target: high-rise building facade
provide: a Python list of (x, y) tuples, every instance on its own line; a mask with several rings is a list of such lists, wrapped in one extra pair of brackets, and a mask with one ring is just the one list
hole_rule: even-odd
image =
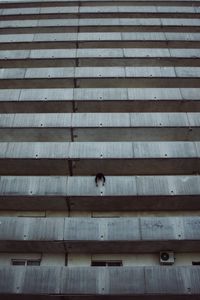
[(200, 84), (200, 0), (9, 0), (0, 2), (0, 142), (0, 299), (38, 299), (42, 300), (67, 299), (122, 299), (177, 300), (200, 299)]

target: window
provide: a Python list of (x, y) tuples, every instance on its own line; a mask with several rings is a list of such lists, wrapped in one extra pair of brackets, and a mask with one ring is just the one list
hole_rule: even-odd
[(40, 266), (40, 260), (27, 260), (27, 266)]
[(114, 261), (110, 260), (112, 261), (105, 261), (101, 260), (103, 261), (97, 260), (95, 260), (91, 262), (91, 266), (100, 267), (106, 266), (107, 267), (122, 266), (122, 264), (123, 266), (122, 261), (118, 261), (112, 260)]
[(11, 262), (12, 265), (15, 266), (40, 266), (40, 262), (41, 262), (40, 260), (36, 260), (20, 259), (12, 259)]
[(92, 212), (91, 215), (92, 218), (120, 218), (120, 216), (118, 212)]
[(192, 265), (196, 265), (200, 266), (200, 261), (192, 261)]
[(15, 266), (24, 266), (26, 262), (25, 260), (21, 260), (17, 259), (15, 261), (15, 259), (11, 261), (11, 264)]

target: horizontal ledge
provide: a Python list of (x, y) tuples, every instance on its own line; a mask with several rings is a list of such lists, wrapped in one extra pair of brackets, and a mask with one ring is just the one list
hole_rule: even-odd
[[(0, 249), (1, 252), (12, 253), (25, 253), (23, 252), (32, 253), (48, 252), (55, 253), (66, 253), (81, 254), (86, 253), (105, 254), (109, 253), (115, 254), (146, 253), (144, 254), (154, 253), (158, 252), (158, 260), (159, 258), (159, 252), (168, 249), (172, 251), (181, 253), (182, 252), (186, 253), (195, 252), (200, 252), (200, 241), (198, 240), (187, 239), (185, 240), (176, 239), (160, 240), (160, 239), (152, 241), (148, 240), (144, 240), (132, 241), (123, 239), (118, 241), (106, 240), (108, 241), (102, 240), (77, 240), (79, 239), (73, 241), (53, 239), (45, 240), (38, 239), (30, 240), (27, 237), (25, 241), (16, 239), (12, 241), (7, 239), (5, 240), (1, 240)], [(78, 230), (85, 224), (80, 224)], [(129, 228), (122, 228), (122, 230), (126, 230)], [(89, 229), (93, 231), (93, 228)], [(41, 226), (42, 230), (44, 228)], [(60, 228), (61, 230), (64, 228)]]
[(200, 33), (196, 32), (185, 33), (183, 32), (151, 32), (94, 32), (87, 32), (69, 33), (48, 33), (26, 34), (22, 34), (18, 35), (14, 34), (2, 34), (0, 39), (1, 44), (8, 43), (21, 43), (25, 42), (29, 43), (42, 42), (87, 42), (104, 42), (109, 41), (113, 42), (148, 41), (153, 41), (162, 42), (160, 41), (168, 42), (173, 41), (200, 42)]
[(32, 49), (55, 49), (66, 48), (73, 49), (80, 48), (84, 49), (93, 48), (93, 49), (100, 48), (130, 48), (136, 47), (137, 48), (163, 48), (165, 49), (169, 47), (174, 48), (197, 49), (200, 45), (200, 41), (171, 41), (164, 40), (162, 41), (151, 40), (129, 41), (125, 41), (121, 40), (119, 41), (85, 41), (79, 42), (71, 41), (57, 42), (59, 41), (39, 42), (20, 42), (4, 43), (0, 43), (0, 50), (14, 50), (14, 49), (18, 50), (23, 49), (21, 50)]
[[(109, 33), (122, 32), (126, 33), (137, 32), (162, 32), (164, 26), (164, 31), (174, 33), (178, 32), (181, 33), (195, 33), (199, 32), (199, 25), (168, 25), (163, 26), (147, 25), (137, 25), (125, 26), (127, 25), (119, 26), (109, 26), (105, 25), (101, 26), (80, 26), (82, 27), (74, 26), (51, 26), (53, 27), (45, 26), (41, 26), (35, 27), (29, 26), (25, 26), (25, 23), (23, 27), (19, 26), (15, 26), (5, 27), (7, 26), (1, 27), (0, 25), (0, 34), (42, 34), (46, 33), (47, 34), (52, 33), (50, 34), (61, 33), (74, 33), (78, 32), (85, 33), (89, 32), (92, 33), (96, 33), (100, 32)], [(26, 21), (18, 21), (24, 23)]]
[[(8, 128), (12, 129), (14, 128), (18, 129), (22, 128), (29, 129), (36, 128), (40, 129), (47, 128), (59, 129), (60, 128), (69, 129), (73, 128), (84, 129), (106, 129), (111, 128), (112, 130), (124, 128), (143, 128), (150, 129), (154, 128), (158, 130), (160, 128), (171, 128), (175, 131), (177, 127), (187, 129), (200, 127), (200, 113), (155, 113), (94, 113), (77, 113), (32, 113), (26, 114), (20, 113), (16, 114), (12, 113), (0, 114), (0, 125), (1, 129)], [(21, 90), (21, 98), (25, 97), (27, 91)], [(30, 97), (34, 97), (32, 92), (35, 92), (37, 97), (37, 91), (30, 91)], [(121, 91), (126, 97), (126, 91)], [(66, 88), (61, 92), (67, 92)], [(78, 95), (72, 95), (75, 97)], [(121, 100), (122, 102), (127, 100)], [(46, 94), (50, 97), (51, 95)], [(17, 96), (17, 89), (16, 94)]]
[[(66, 112), (74, 112), (74, 104), (75, 106), (76, 112), (100, 112), (98, 111), (107, 112), (171, 112), (175, 111), (196, 112), (200, 111), (200, 104), (199, 89), (197, 88), (163, 88), (105, 88), (74, 88), (76, 89), (66, 88), (66, 79), (64, 88), (50, 89), (41, 88), (35, 89), (12, 89), (0, 89), (0, 99), (1, 103), (0, 107), (0, 111), (5, 113), (12, 112), (27, 112), (31, 113), (36, 112), (49, 112), (53, 113), (57, 112), (61, 113)], [(24, 114), (22, 118), (27, 118)]]
[[(199, 32), (199, 28), (200, 24), (198, 24), (194, 22), (190, 24), (189, 22), (184, 25), (180, 24), (173, 24), (172, 20), (169, 25), (138, 24), (128, 25), (106, 25), (106, 21), (104, 25), (86, 25), (82, 26), (72, 25), (71, 26), (67, 25), (57, 25), (51, 26), (47, 25), (39, 26), (33, 26), (29, 23), (24, 21), (18, 21), (25, 24), (16, 24), (16, 26), (11, 24), (10, 27), (6, 24), (0, 24), (0, 34), (40, 34), (47, 33), (45, 34), (66, 33), (74, 33), (78, 32), (84, 33), (88, 32), (92, 33), (97, 32), (95, 33), (102, 32), (106, 33), (115, 32), (122, 32), (126, 33), (137, 32), (161, 32), (166, 31), (164, 32), (179, 33), (195, 33)], [(106, 19), (102, 20), (105, 21)]]
[(200, 83), (199, 78), (195, 77), (173, 78), (174, 77), (141, 77), (133, 78), (129, 77), (125, 78), (98, 77), (94, 78), (77, 78), (75, 83), (74, 78), (59, 78), (46, 78), (20, 79), (6, 79), (0, 80), (1, 85), (2, 83), (2, 88), (11, 89), (15, 88), (19, 89), (28, 88), (26, 89), (41, 88), (74, 88), (75, 86), (81, 88), (128, 88), (132, 87), (137, 88), (168, 88), (166, 87), (175, 88), (200, 88)]
[[(99, 160), (101, 159), (73, 159), (69, 160), (56, 158), (52, 159), (44, 158), (36, 159), (25, 158), (15, 159), (0, 159), (1, 175), (23, 175), (46, 175), (50, 176), (63, 175), (67, 175), (80, 176), (91, 175), (95, 176), (98, 171), (103, 172), (105, 176), (110, 175), (121, 175), (119, 176), (128, 175), (191, 175), (200, 173), (200, 158), (147, 158), (122, 159), (112, 158)], [(118, 168), (116, 170), (116, 163)]]
[(0, 144), (1, 154), (0, 163), (1, 175), (72, 175), (76, 176), (85, 175), (91, 175), (95, 176), (98, 172), (102, 172), (105, 176), (110, 175), (186, 175), (198, 174), (200, 171), (200, 142), (150, 142), (105, 142), (85, 143), (87, 142), (69, 143), (29, 143), (14, 143), (12, 142)]
[(30, 251), (30, 247), (36, 252), (46, 252), (50, 247), (52, 252), (85, 253), (149, 253), (162, 251), (169, 248), (171, 251), (186, 252), (191, 252), (200, 250), (200, 244), (199, 240), (200, 236), (200, 226), (199, 217), (167, 217), (113, 218), (55, 218), (38, 218), (1, 217), (0, 220), (1, 227), (0, 240), (0, 252), (21, 252)]
[(24, 195), (20, 192), (12, 195), (0, 195), (0, 210), (12, 210), (14, 209), (20, 211), (43, 211), (47, 210), (56, 211), (68, 211), (68, 208), (71, 212), (90, 211), (98, 212), (102, 211), (105, 212), (105, 210), (109, 212), (118, 211), (154, 211), (173, 211), (171, 212), (180, 211), (193, 211), (200, 210), (199, 195), (177, 195), (172, 197), (172, 195), (164, 196), (159, 195), (155, 196), (126, 196), (122, 195), (104, 196), (87, 196), (82, 195), (78, 196), (73, 196), (59, 195), (59, 193), (56, 195)]
[[(72, 300), (74, 296), (85, 299), (95, 299), (95, 296), (101, 299), (117, 299), (123, 298), (126, 299), (133, 299), (132, 297), (139, 299), (152, 299), (156, 297), (156, 299), (167, 299), (166, 296), (175, 299), (197, 299), (200, 292), (199, 283), (200, 272), (199, 267), (192, 266), (180, 267), (163, 266), (149, 267), (109, 267), (105, 268), (93, 267), (30, 267), (5, 267), (1, 266), (0, 271), (0, 278), (2, 283), (0, 287), (0, 291), (2, 294), (2, 300), (7, 295), (12, 298), (16, 293), (20, 297), (30, 295), (34, 296), (39, 294), (44, 296), (51, 295), (50, 298), (59, 297), (69, 295)], [(17, 287), (14, 285), (17, 280)], [(28, 283), (31, 281), (31, 285)]]
[(91, 197), (113, 197), (111, 196), (117, 197), (152, 196), (169, 196), (173, 198), (175, 196), (187, 196), (198, 195), (199, 197), (200, 192), (199, 175), (193, 176), (106, 176), (106, 184), (103, 186), (96, 187), (95, 180), (95, 176), (86, 176), (82, 177), (77, 176), (73, 177), (61, 176), (1, 176), (0, 181), (1, 197), (12, 196), (46, 196)]
[[(149, 127), (131, 127), (127, 128), (125, 127), (121, 128), (117, 127), (105, 127), (101, 128), (97, 127), (87, 128), (59, 127), (43, 127), (45, 128), (33, 127), (29, 128), (25, 127), (16, 128), (6, 128), (0, 129), (0, 138), (2, 142), (73, 142), (110, 142), (119, 141), (123, 142), (136, 141), (200, 141), (200, 127)], [(30, 108), (32, 109), (32, 105)]]
[(163, 0), (139, 0), (141, 1), (135, 0), (128, 0), (124, 1), (120, 0), (111, 0), (113, 1), (107, 0), (79, 0), (67, 0), (69, 1), (63, 0), (57, 0), (55, 5), (53, 0), (47, 0), (43, 1), (39, 0), (14, 0), (10, 1), (6, 0), (1, 0), (1, 5), (4, 7), (9, 6), (7, 7), (12, 7), (16, 5), (24, 5), (28, 7), (33, 5), (33, 7), (38, 7), (49, 6), (58, 6), (58, 2), (61, 5), (67, 5), (68, 3), (73, 4), (76, 6), (79, 1), (84, 7), (84, 5), (89, 6), (98, 3), (100, 6), (102, 2), (103, 3), (107, 4), (108, 3), (114, 3), (116, 6), (116, 2), (119, 6), (118, 2), (124, 5), (124, 3), (130, 3), (133, 5), (138, 2), (147, 4), (148, 3), (157, 2), (161, 4), (167, 2), (167, 6), (170, 3), (172, 6), (174, 2), (180, 5), (182, 4), (180, 3), (191, 5), (190, 3), (194, 4), (194, 5), (198, 4), (199, 0), (194, 0), (190, 1), (186, 0), (171, 0), (167, 1)]
[(0, 89), (0, 100), (3, 101), (57, 101), (71, 101), (73, 100), (78, 102), (81, 101), (123, 101), (127, 100), (142, 101), (148, 100), (157, 101), (176, 101), (181, 100), (192, 101), (196, 101), (200, 100), (200, 88), (195, 89), (191, 88), (169, 88), (164, 88), (101, 88), (97, 89), (93, 88), (77, 88), (71, 89), (67, 88), (55, 89), (35, 89), (37, 88), (29, 89)]
[(197, 7), (193, 6), (152, 6), (154, 5), (148, 6), (149, 5), (141, 6), (101, 6), (92, 6), (79, 6), (63, 7), (65, 6), (57, 7), (51, 7), (19, 8), (8, 8), (2, 9), (0, 16), (0, 20), (9, 19), (46, 19), (51, 18), (55, 19), (64, 18), (64, 16), (71, 18), (88, 18), (92, 17), (97, 18), (101, 17), (119, 18), (135, 16), (137, 17), (140, 15), (146, 17), (161, 17), (161, 18), (178, 16), (184, 18), (198, 18), (199, 14), (198, 5)]
[(39, 61), (44, 60), (69, 59), (69, 60), (78, 59), (80, 60), (89, 59), (92, 61), (96, 59), (100, 61), (104, 59), (114, 59), (112, 60), (123, 59), (128, 61), (131, 59), (135, 60), (138, 59), (174, 59), (172, 60), (179, 59), (195, 59), (200, 58), (200, 54), (198, 49), (174, 49), (156, 48), (152, 49), (148, 48), (120, 48), (122, 49), (110, 48), (105, 49), (103, 48), (95, 49), (46, 49), (46, 50), (44, 55), (44, 50), (16, 50), (0, 51), (0, 55), (1, 63), (11, 60), (12, 63), (18, 60), (22, 63), (22, 60), (34, 60), (38, 59)]
[[(53, 142), (75, 141), (79, 142), (94, 141), (166, 141), (199, 141), (199, 134), (200, 128), (199, 119), (199, 113), (115, 113), (61, 113), (13, 114), (1, 114), (0, 128), (0, 140), (6, 142), (14, 141), (19, 142), (29, 142), (34, 141)], [(21, 97), (25, 97), (26, 93), (21, 93)]]
[(80, 67), (101, 67), (105, 66), (110, 67), (110, 66), (117, 67), (115, 66), (122, 67), (127, 66), (144, 67), (142, 66), (151, 67), (168, 67), (172, 66), (178, 67), (176, 66), (183, 67), (200, 67), (200, 58), (186, 57), (167, 57), (169, 58), (160, 57), (156, 58), (156, 57), (147, 58), (143, 57), (134, 58), (130, 57), (124, 58), (107, 58), (109, 57), (104, 58), (100, 58), (96, 57), (97, 58), (45, 58), (47, 59), (42, 58), (34, 59), (30, 58), (20, 59), (6, 59), (0, 60), (0, 68), (20, 68), (57, 67), (74, 67), (77, 65)]
[(116, 1), (116, 6), (107, 6), (99, 5), (93, 6), (87, 5), (89, 6), (83, 6), (79, 5), (71, 7), (67, 7), (55, 5), (54, 7), (42, 7), (22, 8), (24, 7), (18, 8), (7, 8), (9, 9), (4, 8), (1, 13), (1, 16), (7, 16), (14, 15), (12, 16), (21, 15), (32, 15), (63, 14), (82, 14), (91, 13), (96, 14), (113, 13), (117, 14), (124, 13), (184, 13), (189, 13), (193, 14), (198, 13), (198, 7), (190, 6), (191, 7), (177, 6), (178, 7), (172, 6), (163, 6), (156, 5), (158, 6), (153, 5), (137, 6), (136, 5), (130, 6), (118, 6)]
[(53, 159), (76, 160), (78, 165), (79, 160), (99, 160), (103, 162), (105, 160), (114, 160), (151, 159), (158, 158), (167, 160), (171, 158), (176, 159), (196, 159), (200, 157), (200, 142), (155, 142), (151, 141), (141, 142), (123, 142), (119, 141), (117, 142), (76, 142), (69, 143), (49, 142), (32, 142), (34, 143), (26, 142), (19, 143), (13, 142), (0, 142), (0, 159), (34, 159)]
[(158, 18), (162, 19), (163, 18), (169, 19), (173, 18), (180, 19), (195, 19), (199, 18), (200, 14), (199, 12), (189, 13), (186, 12), (182, 13), (176, 12), (172, 13), (168, 12), (157, 12), (153, 13), (149, 12), (123, 12), (119, 13), (113, 12), (108, 13), (104, 12), (100, 13), (96, 12), (98, 13), (63, 13), (41, 14), (11, 15), (0, 15), (0, 21), (12, 21), (17, 20), (15, 21), (24, 20), (38, 20), (61, 19), (65, 20), (66, 19), (75, 19), (79, 18), (82, 19), (86, 19), (95, 18), (100, 20), (105, 18), (109, 19), (113, 18), (117, 19), (118, 18), (134, 18), (138, 19), (143, 18), (153, 19)]
[(104, 79), (109, 80), (125, 80), (141, 78), (152, 79), (156, 78), (163, 79), (169, 79), (167, 80), (175, 79), (179, 80), (184, 79), (192, 79), (194, 80), (200, 77), (200, 67), (157, 67), (151, 66), (147, 67), (142, 66), (138, 67), (108, 67), (104, 66), (102, 67), (64, 67), (42, 68), (9, 68), (1, 69), (0, 78), (2, 80), (15, 80), (19, 79), (24, 80), (44, 79), (42, 80), (59, 79), (75, 79), (80, 81), (85, 79), (98, 80)]
[(53, 113), (74, 112), (74, 103), (76, 112), (94, 112), (96, 113), (100, 111), (105, 113), (109, 112), (113, 113), (120, 112), (153, 112), (151, 113), (158, 112), (200, 112), (200, 100), (196, 99), (184, 100), (180, 100), (176, 99), (172, 100), (155, 100), (147, 99), (145, 100), (103, 100), (102, 101), (96, 100), (79, 100), (78, 102), (74, 102), (69, 100), (41, 100), (5, 101), (1, 101), (0, 108), (0, 113)]
[(78, 19), (74, 18), (70, 19), (59, 19), (43, 20), (38, 19), (32, 20), (25, 20), (21, 21), (11, 20), (7, 21), (5, 20), (0, 22), (0, 28), (3, 29), (13, 30), (22, 29), (22, 34), (24, 27), (24, 31), (29, 29), (35, 30), (45, 28), (49, 30), (49, 34), (52, 30), (59, 29), (60, 26), (67, 29), (78, 27), (80, 31), (89, 28), (96, 28), (98, 25), (98, 31), (101, 31), (105, 26), (113, 28), (125, 29), (130, 27), (147, 28), (148, 25), (151, 28), (162, 28), (162, 32), (166, 28), (178, 28), (177, 32), (187, 27), (191, 28), (198, 28), (200, 25), (199, 19), (191, 18), (192, 19), (186, 18), (165, 18), (142, 18), (138, 19), (138, 18), (133, 19), (131, 18), (109, 18), (85, 19), (87, 18)]

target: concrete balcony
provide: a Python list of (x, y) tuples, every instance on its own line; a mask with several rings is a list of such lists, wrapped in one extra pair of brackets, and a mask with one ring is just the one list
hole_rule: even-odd
[[(16, 50), (0, 51), (0, 63), (2, 64), (10, 61), (14, 64), (16, 60), (20, 59), (20, 63), (22, 63), (22, 60), (30, 60), (39, 59), (40, 61), (43, 59), (47, 60), (66, 59), (79, 59), (79, 64), (82, 58), (84, 63), (84, 59), (89, 59), (93, 62), (99, 59), (107, 59), (108, 62), (110, 58), (111, 59), (139, 59), (156, 58), (178, 59), (179, 58), (195, 58), (198, 65), (198, 59), (200, 56), (198, 49), (167, 49), (163, 48), (153, 49), (143, 48), (145, 49), (131, 48), (126, 48), (118, 49), (114, 48), (100, 49), (47, 49), (45, 53), (41, 50)], [(95, 19), (87, 20), (83, 19), (82, 21), (91, 23), (96, 22), (99, 20)], [(200, 21), (197, 19), (191, 23), (199, 27), (200, 25)], [(53, 22), (59, 22), (59, 20), (51, 20), (53, 21), (46, 20), (51, 27)], [(178, 25), (178, 19), (173, 19), (168, 23), (176, 22)], [(0, 23), (0, 27), (7, 24)], [(185, 23), (182, 19), (179, 22)], [(107, 24), (108, 23), (107, 19), (104, 20)], [(113, 24), (113, 20), (109, 23)], [(117, 19), (116, 23), (120, 22)], [(190, 20), (184, 19), (189, 22)], [(66, 19), (65, 22), (69, 22)], [(122, 23), (125, 23), (124, 19)], [(73, 19), (69, 21), (74, 21)], [(81, 62), (81, 67), (83, 64)]]
[(200, 171), (200, 142), (116, 142), (74, 143), (14, 143), (11, 142), (7, 143), (0, 143), (0, 163), (1, 175), (74, 175), (78, 176), (85, 175), (95, 175), (101, 171), (104, 175), (156, 175), (187, 175), (198, 174)]
[[(162, 32), (118, 32), (110, 33), (112, 32), (80, 32), (78, 33), (51, 33), (47, 34), (43, 33), (30, 34), (2, 35), (0, 43), (27, 43), (34, 42), (32, 43), (45, 42), (74, 42), (99, 41), (99, 40), (103, 42), (111, 40), (116, 42), (137, 41), (180, 41), (199, 42), (200, 37), (199, 33), (194, 32), (187, 35), (187, 38), (185, 33), (180, 32), (167, 32), (166, 35)], [(198, 14), (192, 16), (198, 19)], [(4, 17), (1, 14), (0, 18)]]
[[(11, 3), (5, 0), (1, 2), (1, 8), (11, 8), (16, 7), (14, 8), (23, 7), (28, 7), (26, 8), (33, 7), (40, 7), (47, 6), (46, 4), (48, 3), (48, 7), (50, 7), (54, 6), (52, 2), (56, 1), (54, 0), (46, 0), (42, 2), (40, 1), (42, 0), (31, 0), (31, 2), (24, 0), (16, 1), (12, 1), (12, 5)], [(96, 0), (69, 0), (66, 5), (67, 6), (77, 6), (80, 2), (82, 7), (83, 6), (88, 6), (88, 2), (92, 6), (96, 6), (100, 5), (102, 1)], [(102, 6), (114, 6), (119, 5), (121, 6), (125, 6), (124, 1), (118, 0), (108, 0), (102, 4), (104, 5)], [(126, 0), (126, 5), (134, 5), (139, 1), (135, 0), (128, 0), (127, 2)], [(141, 1), (149, 5), (152, 1), (146, 0)], [(163, 3), (163, 0), (157, 0), (156, 2), (160, 3), (159, 4)], [(180, 2), (182, 2), (182, 0), (176, 0), (176, 4)], [(181, 5), (183, 6), (187, 5), (187, 0), (185, 4), (185, 2)], [(61, 2), (66, 2), (66, 0), (61, 0), (58, 2), (63, 3)], [(169, 2), (174, 3), (174, 0), (169, 0)], [(199, 0), (193, 0), (194, 3), (198, 1)]]
[(200, 251), (200, 217), (171, 217), (111, 218), (28, 218), (6, 217), (0, 217), (0, 252), (58, 252), (81, 253), (150, 253), (168, 250), (176, 252), (196, 252)]
[(0, 108), (0, 112), (5, 113), (27, 112), (32, 113), (36, 112), (37, 113), (74, 112), (73, 107), (75, 107), (76, 112), (156, 112), (200, 112), (200, 89), (186, 88), (121, 88), (100, 88), (96, 89), (92, 88), (78, 88), (74, 89), (70, 88), (48, 89), (43, 88), (22, 89), (0, 89), (0, 99), (1, 103)]
[(200, 288), (199, 281), (200, 271), (200, 267), (164, 267), (101, 267), (97, 268), (93, 267), (6, 267), (0, 267), (0, 287), (1, 299), (21, 299), (22, 295), (32, 300), (36, 296), (42, 295), (40, 299), (63, 299), (76, 299), (80, 299), (80, 297), (84, 299), (138, 299), (183, 299), (187, 300), (192, 299), (199, 300)]
[[(43, 68), (12, 68), (2, 69), (0, 73), (0, 81), (4, 88), (13, 88), (13, 86), (23, 88), (37, 88), (41, 87), (46, 88), (50, 87), (53, 88), (60, 88), (64, 86), (70, 88), (74, 88), (75, 85), (81, 88), (88, 88), (92, 86), (95, 88), (106, 88), (110, 87), (112, 88), (117, 87), (121, 88), (140, 87), (146, 87), (150, 86), (154, 88), (172, 87), (189, 88), (199, 88), (200, 67), (155, 67), (150, 66), (144, 67), (118, 67), (65, 67)], [(199, 44), (200, 42), (200, 33), (199, 35)], [(76, 80), (76, 85), (74, 81), (74, 80)]]
[[(129, 89), (123, 88), (101, 88), (95, 89), (91, 88), (80, 89), (56, 89), (50, 88), (52, 89), (14, 89), (10, 90), (4, 89), (0, 89), (0, 99), (1, 103), (0, 108), (0, 112), (4, 113), (17, 113), (29, 112), (29, 115), (32, 119), (32, 113), (36, 112), (38, 113), (73, 112), (73, 104), (74, 104), (77, 112), (139, 112), (200, 112), (200, 101), (199, 97), (200, 89), (196, 88), (180, 88), (142, 88)], [(8, 114), (8, 118), (12, 118), (12, 114)], [(7, 54), (7, 51), (4, 51), (4, 58)], [(12, 51), (13, 55), (16, 55), (15, 51)], [(19, 117), (23, 119), (23, 114)], [(3, 114), (0, 119), (3, 120)], [(27, 49), (27, 56), (29, 53)]]
[(185, 16), (179, 19), (171, 18), (160, 18), (156, 16), (150, 19), (146, 18), (106, 18), (103, 16), (99, 19), (92, 18), (86, 19), (75, 19), (77, 18), (69, 19), (49, 19), (11, 20), (7, 20), (1, 21), (0, 26), (0, 32), (3, 34), (17, 34), (24, 33), (28, 34), (39, 33), (56, 33), (71, 32), (73, 33), (78, 31), (81, 32), (133, 32), (137, 31), (142, 32), (148, 32), (152, 31), (157, 32), (167, 31), (176, 32), (198, 32), (199, 20), (198, 18), (185, 18)]
[(135, 5), (127, 7), (128, 6), (113, 6), (109, 7), (100, 5), (99, 7), (97, 3), (97, 6), (87, 6), (83, 7), (81, 6), (67, 7), (59, 6), (55, 7), (31, 8), (15, 8), (3, 9), (1, 16), (1, 20), (32, 20), (39, 19), (43, 20), (48, 19), (58, 19), (85, 18), (110, 18), (108, 19), (117, 18), (174, 18), (172, 17), (181, 18), (198, 18), (200, 12), (195, 7), (181, 6), (170, 7), (155, 6), (146, 4), (145, 6), (135, 6)]
[[(50, 113), (34, 113), (0, 114), (0, 138), (1, 142), (74, 142), (87, 142), (91, 141), (96, 142), (110, 142), (119, 141), (123, 142), (140, 141), (200, 141), (200, 113), (178, 113)], [(33, 149), (36, 144), (32, 143)]]
[(60, 176), (1, 176), (0, 181), (0, 209), (31, 210), (62, 210), (83, 211), (116, 211), (120, 210), (124, 211), (147, 210), (168, 210), (172, 211), (177, 210), (193, 210), (200, 209), (199, 194), (200, 196), (200, 178), (197, 174), (196, 176), (106, 176), (106, 185), (97, 187), (95, 186), (95, 176), (74, 176), (70, 177)]
[[(135, 67), (144, 66), (148, 67), (153, 65), (158, 67), (167, 66), (185, 66), (195, 67), (200, 66), (200, 55), (197, 49), (180, 49), (180, 52), (175, 49), (155, 49), (125, 49), (117, 49), (113, 48), (109, 49), (95, 49), (65, 49), (67, 50), (59, 49), (47, 49), (45, 53), (41, 50), (16, 50), (0, 51), (0, 68), (30, 68), (34, 67), (38, 68), (47, 67), (73, 67), (77, 66), (84, 67), (104, 67), (114, 66), (123, 67), (127, 66), (129, 67), (133, 66)], [(94, 31), (97, 26), (92, 29)], [(3, 31), (0, 28), (0, 33)], [(120, 28), (124, 29), (124, 26)]]
[(197, 12), (195, 7), (183, 7), (185, 6), (165, 7), (152, 5), (140, 6), (134, 5), (129, 7), (120, 5), (112, 6), (105, 6), (105, 4), (100, 6), (98, 1), (94, 1), (96, 2), (96, 6), (85, 6), (87, 7), (82, 6), (80, 7), (75, 5), (72, 7), (67, 7), (59, 6), (59, 4), (54, 7), (42, 7), (40, 10), (40, 7), (26, 8), (16, 8), (14, 9), (10, 8), (2, 10), (2, 16), (11, 15), (15, 16), (18, 15), (25, 15), (60, 14), (67, 13), (65, 14), (81, 13), (79, 14), (86, 13), (97, 13), (95, 14), (104, 13), (113, 13), (117, 14), (124, 13), (167, 13), (193, 13)]

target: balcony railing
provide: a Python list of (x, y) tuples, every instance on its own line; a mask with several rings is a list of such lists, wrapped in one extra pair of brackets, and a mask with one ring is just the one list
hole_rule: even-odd
[(171, 249), (172, 251), (187, 252), (200, 251), (200, 217), (154, 217), (112, 218), (29, 218), (7, 217), (0, 217), (0, 251), (9, 252), (20, 252), (24, 251), (45, 252), (72, 252), (111, 253), (144, 253), (157, 252)]
[(199, 279), (200, 275), (200, 267), (175, 267), (158, 266), (154, 267), (66, 267), (0, 267), (0, 291), (2, 299), (7, 295), (13, 296), (14, 294), (21, 295), (51, 295), (51, 299), (55, 296), (63, 295), (76, 296), (85, 296), (85, 298), (93, 296), (96, 300), (95, 296), (101, 297), (110, 296), (113, 300), (117, 297), (123, 297), (137, 296), (137, 299), (144, 299), (143, 297), (150, 299), (168, 299), (167, 296), (171, 299), (198, 299), (200, 291)]
[(200, 189), (200, 177), (197, 175), (193, 176), (107, 176), (105, 186), (95, 187), (95, 176), (74, 176), (70, 177), (60, 176), (1, 176), (0, 181), (0, 209), (31, 210), (59, 210), (84, 211), (88, 210), (97, 211), (115, 211), (120, 210), (124, 211), (143, 210), (193, 210), (200, 209), (200, 203), (199, 199)]

